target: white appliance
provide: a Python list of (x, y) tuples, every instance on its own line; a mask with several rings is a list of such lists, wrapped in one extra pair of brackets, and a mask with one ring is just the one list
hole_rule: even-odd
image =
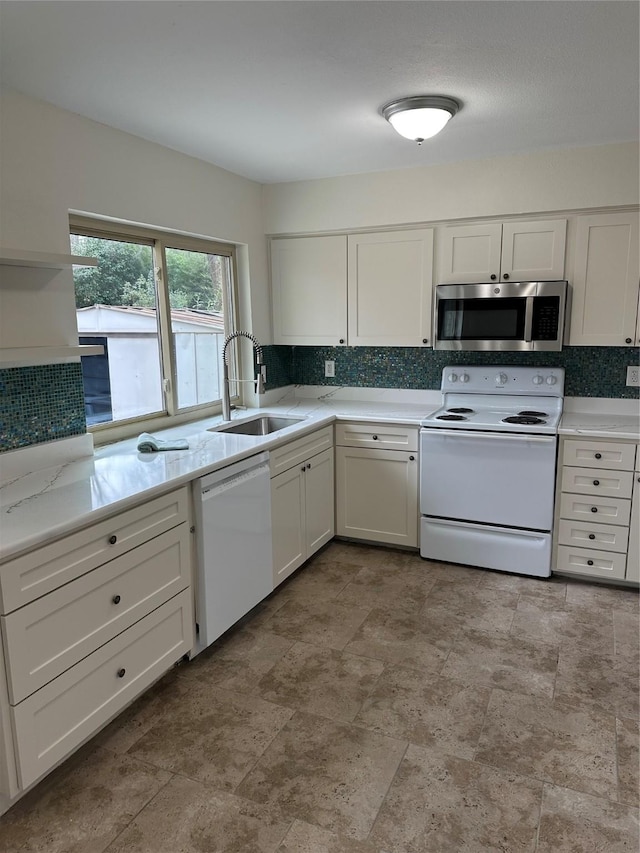
[(269, 453), (264, 452), (203, 477), (193, 483), (196, 520), (197, 568), (196, 618), (198, 629), (195, 655), (208, 646), (271, 592), (273, 588)]
[(557, 430), (563, 407), (564, 373), (563, 368), (453, 366), (444, 368), (442, 376), (443, 406), (422, 422), (420, 437), (420, 553), (423, 558), (545, 577), (550, 575), (551, 547), (557, 447)]

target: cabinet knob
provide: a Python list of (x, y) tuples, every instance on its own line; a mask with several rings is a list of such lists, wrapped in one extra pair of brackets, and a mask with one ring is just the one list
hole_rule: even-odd
[(602, 458), (602, 454), (598, 452), (594, 454), (596, 459), (600, 459)]
[(422, 341), (423, 344), (427, 344), (428, 343), (428, 339), (427, 338), (423, 338)]
[(409, 459), (410, 461), (414, 461), (415, 460), (415, 456), (411, 455), (410, 454)]
[(117, 672), (117, 677), (119, 678), (123, 678), (126, 672), (125, 668), (120, 668)]
[(504, 279), (507, 280), (509, 279), (509, 275), (508, 273), (504, 273), (503, 276)]
[(306, 470), (306, 465), (302, 465), (300, 470), (303, 472)]
[(593, 566), (594, 562), (594, 561), (590, 559), (591, 560), (587, 560), (587, 565), (592, 566)]
[(121, 596), (118, 594), (117, 594), (113, 596), (112, 601), (115, 605), (119, 604), (121, 600)]
[(495, 274), (491, 274), (490, 279), (493, 281), (495, 281), (497, 277)]
[(591, 540), (595, 540), (595, 534), (591, 533), (590, 533), (588, 537)]
[(111, 535), (108, 540), (109, 544), (113, 545), (117, 543), (117, 536), (115, 535)]
[(372, 435), (372, 439), (375, 441), (376, 440), (378, 440), (378, 436), (376, 435)]
[(593, 513), (597, 513), (598, 511), (597, 507), (591, 507), (591, 512)]
[(344, 338), (340, 338), (339, 341), (340, 344), (344, 344), (345, 343), (345, 339)]
[(308, 463), (306, 466), (307, 469), (311, 469), (311, 463)]
[(626, 338), (625, 341), (627, 344), (631, 344), (632, 343), (632, 339), (630, 338)]
[(596, 479), (597, 480), (593, 480), (593, 484), (594, 486), (598, 486), (600, 485), (600, 481)]

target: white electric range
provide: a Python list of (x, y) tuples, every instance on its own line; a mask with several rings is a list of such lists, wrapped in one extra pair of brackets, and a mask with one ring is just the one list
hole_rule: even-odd
[(420, 507), (421, 511), (420, 552), (423, 558), (543, 577), (550, 576), (551, 550), (558, 426), (562, 413), (564, 390), (564, 369), (558, 368), (484, 366), (450, 366), (443, 369), (441, 388), (443, 393), (443, 406), (423, 421), (420, 436)]

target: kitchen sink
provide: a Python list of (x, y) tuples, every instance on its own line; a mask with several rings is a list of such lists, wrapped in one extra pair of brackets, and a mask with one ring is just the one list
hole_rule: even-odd
[(297, 418), (283, 417), (268, 415), (263, 415), (245, 421), (234, 423), (224, 426), (211, 428), (210, 431), (229, 433), (253, 436), (261, 436), (268, 435), (293, 425), (302, 421), (305, 418)]

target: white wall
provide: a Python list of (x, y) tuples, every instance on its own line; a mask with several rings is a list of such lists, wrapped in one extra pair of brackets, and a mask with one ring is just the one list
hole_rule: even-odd
[[(16, 93), (6, 93), (0, 104), (0, 241), (4, 246), (41, 251), (69, 253), (68, 213), (72, 210), (160, 227), (244, 245), (238, 250), (243, 309), (241, 325), (249, 327), (264, 344), (271, 340), (266, 244), (262, 219), (260, 185), (202, 161)], [(3, 312), (9, 319), (0, 327), (2, 347), (32, 345), (36, 342), (22, 335), (33, 334), (33, 307), (39, 301), (45, 307), (36, 326), (40, 343), (76, 343), (72, 274), (66, 272), (59, 276), (55, 294), (40, 289), (27, 302), (10, 287), (5, 292)], [(49, 341), (41, 340), (46, 325), (50, 329)]]
[(636, 143), (570, 149), (420, 168), (270, 185), (263, 187), (265, 229), (268, 234), (297, 234), (390, 226), (458, 219), (638, 204), (639, 150)]

